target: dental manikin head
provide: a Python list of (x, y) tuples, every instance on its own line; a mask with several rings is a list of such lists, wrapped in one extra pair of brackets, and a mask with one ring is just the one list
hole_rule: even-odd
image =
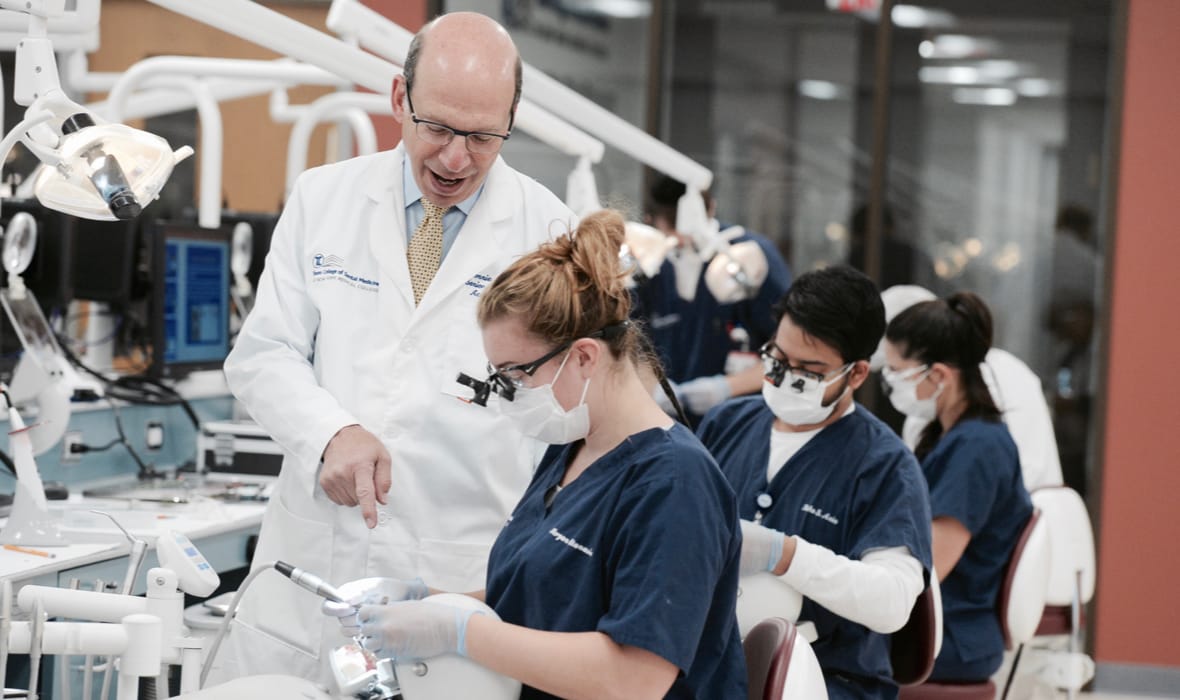
[[(515, 110), (520, 97), (522, 66), (517, 49), (505, 29), (487, 16), (470, 12), (447, 13), (427, 24), (415, 37), (408, 52), (403, 74), (395, 77), (392, 89), (393, 114), (402, 127), (402, 141), (416, 183), (425, 199), (441, 207), (453, 206), (475, 195), (484, 182), (512, 128)], [(472, 132), (467, 138), (451, 132)]]
[[(454, 654), (446, 654), (423, 660), (401, 661), (394, 659), (380, 659), (355, 644), (347, 644), (332, 651), (329, 662), (339, 696), (361, 700), (384, 700), (399, 697), (405, 700), (433, 700), (437, 698), (480, 698), (484, 700), (514, 700), (519, 697), (521, 686), (519, 681), (496, 673), (467, 658)], [(470, 609), (494, 619), (500, 619), (495, 611), (484, 603), (468, 595), (445, 593), (429, 596), (429, 600)]]

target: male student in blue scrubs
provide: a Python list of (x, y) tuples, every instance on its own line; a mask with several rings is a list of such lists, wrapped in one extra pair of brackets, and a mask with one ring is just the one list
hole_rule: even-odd
[(832, 700), (897, 698), (898, 689), (891, 676), (889, 634), (901, 628), (928, 579), (931, 563), (930, 510), (926, 485), (916, 459), (893, 431), (853, 400), (853, 391), (869, 377), (869, 360), (885, 328), (884, 312), (877, 287), (859, 271), (841, 266), (810, 272), (798, 278), (775, 308), (779, 320), (776, 335), (762, 349), (766, 376), (761, 395), (729, 400), (708, 413), (697, 434), (716, 459), (737, 493), (743, 532), (742, 572), (771, 571), (804, 596), (799, 620), (814, 622), (819, 637), (813, 644)]
[[(652, 226), (680, 241), (654, 278), (642, 282), (636, 289), (633, 317), (643, 319), (669, 379), (673, 382), (691, 423), (696, 424), (709, 409), (730, 397), (758, 392), (762, 377), (752, 352), (773, 335), (775, 328), (772, 306), (790, 286), (791, 276), (786, 263), (775, 246), (762, 235), (747, 231), (730, 242), (754, 241), (767, 259), (767, 278), (752, 298), (732, 303), (722, 303), (710, 291), (704, 280), (708, 261), (701, 262), (690, 241), (675, 230), (677, 203), (686, 190), (684, 184), (665, 176), (652, 185), (646, 207), (646, 218)], [(747, 350), (755, 361), (746, 367), (726, 366), (730, 352)], [(706, 194), (706, 202), (713, 216), (714, 201)], [(690, 300), (679, 287), (686, 284), (691, 293)], [(677, 278), (684, 275), (693, 277), (687, 283)], [(734, 340), (744, 335), (744, 342)]]

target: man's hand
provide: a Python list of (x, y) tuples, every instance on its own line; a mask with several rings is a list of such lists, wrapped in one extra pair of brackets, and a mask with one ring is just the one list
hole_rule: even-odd
[(360, 506), (366, 525), (371, 529), (377, 525), (376, 503), (386, 504), (388, 492), (391, 486), (390, 455), (379, 439), (359, 425), (351, 425), (343, 428), (332, 438), (324, 452), (319, 481), (327, 496), (335, 503), (346, 506)]

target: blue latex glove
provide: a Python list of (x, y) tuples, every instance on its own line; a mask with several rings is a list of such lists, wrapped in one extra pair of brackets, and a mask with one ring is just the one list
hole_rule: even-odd
[(723, 374), (700, 377), (679, 384), (676, 388), (677, 396), (690, 412), (702, 416), (715, 406), (730, 398), (732, 391), (728, 381)]
[(345, 603), (323, 601), (321, 608), (324, 614), (338, 619), (344, 635), (351, 638), (360, 635), (360, 624), (358, 618), (359, 609), (365, 605), (381, 605), (410, 600), (419, 600), (430, 594), (428, 588), (420, 578), (409, 580), (381, 577), (373, 577), (350, 581), (338, 587), (338, 592), (346, 599)]
[(393, 603), (381, 606), (364, 605), (359, 614), (362, 647), (379, 657), (390, 657), (399, 661), (425, 659), (444, 654), (453, 653), (466, 656), (466, 630), (469, 619), (476, 610), (428, 600)]
[(781, 559), (786, 535), (781, 532), (747, 520), (741, 520), (740, 524), (743, 538), (743, 542), (740, 561), (740, 574), (744, 575), (757, 572), (772, 571)]

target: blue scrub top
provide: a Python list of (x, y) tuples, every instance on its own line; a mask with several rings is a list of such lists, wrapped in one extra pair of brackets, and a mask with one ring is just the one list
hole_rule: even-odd
[[(675, 664), (681, 672), (665, 698), (745, 698), (746, 672), (735, 611), (741, 544), (735, 495), (713, 460), (687, 428), (677, 424), (668, 430), (655, 428), (632, 435), (560, 491), (546, 509), (545, 494), (562, 479), (574, 445), (552, 446), (545, 454), (527, 490), (506, 523), (490, 553), (485, 600), (505, 621), (535, 629), (562, 632), (602, 631), (617, 643), (643, 648)], [(521, 699), (554, 697), (526, 686)]]
[[(925, 482), (915, 457), (891, 429), (861, 406), (821, 431), (783, 465), (772, 481), (767, 481), (770, 434), (775, 417), (760, 396), (732, 399), (709, 412), (697, 433), (714, 456), (737, 493), (740, 517), (751, 521), (761, 512), (762, 524), (829, 549), (851, 559), (859, 559), (871, 549), (903, 546), (923, 565), (926, 577), (931, 567), (931, 518)], [(897, 698), (897, 687), (892, 678), (889, 637), (831, 613), (805, 596), (799, 620), (815, 622), (818, 640), (812, 645), (824, 673), (831, 700), (846, 698)], [(756, 500), (764, 493), (773, 499), (768, 507), (760, 508)]]
[[(713, 297), (704, 281), (705, 266), (702, 270), (693, 302), (686, 301), (677, 294), (675, 267), (666, 259), (655, 277), (636, 288), (632, 316), (645, 322), (669, 379), (678, 383), (700, 377), (722, 374), (732, 345), (729, 335), (734, 326), (744, 327), (750, 336), (750, 351), (756, 352), (761, 345), (773, 337), (778, 328), (771, 307), (784, 296), (791, 283), (791, 274), (780, 253), (768, 239), (760, 234), (748, 232), (731, 242), (755, 241), (768, 260), (768, 276), (755, 298), (732, 304), (721, 304)], [(702, 417), (693, 415), (691, 419), (694, 424)]]
[(997, 601), (1009, 557), (1032, 512), (1032, 503), (1023, 483), (1017, 449), (1004, 423), (972, 419), (960, 421), (942, 436), (921, 464), (929, 485), (932, 517), (948, 516), (956, 519), (970, 531), (971, 539), (957, 564), (941, 584), (945, 638), (931, 678), (970, 681), (987, 679), (1001, 666), (1004, 644), (997, 612)]

